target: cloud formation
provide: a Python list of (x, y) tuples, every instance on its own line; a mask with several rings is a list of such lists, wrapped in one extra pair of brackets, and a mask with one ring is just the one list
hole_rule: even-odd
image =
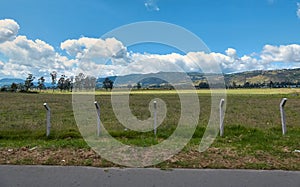
[[(28, 73), (32, 73), (38, 76), (50, 75), (48, 73), (56, 69), (62, 73), (68, 72), (68, 70), (72, 69), (74, 60), (70, 60), (66, 57), (62, 56), (56, 52), (54, 48), (50, 45), (43, 41), (38, 39), (34, 40), (30, 40), (25, 36), (15, 36), (13, 33), (9, 36), (5, 38), (7, 38), (5, 42), (0, 43), (0, 54), (5, 57), (6, 61), (1, 60), (0, 67), (0, 77), (6, 76), (11, 77), (17, 77), (22, 78), (26, 77)], [(4, 30), (1, 27), (0, 30)]]
[(119, 58), (123, 58), (126, 56), (127, 50), (125, 46), (119, 41), (114, 38), (101, 39), (83, 37), (79, 39), (77, 39), (67, 40), (61, 43), (61, 49), (66, 51), (70, 56), (73, 56), (78, 59), (88, 59), (105, 58), (103, 59), (113, 58), (117, 59)]
[(5, 20), (0, 20), (0, 43), (2, 43), (11, 40), (15, 38), (19, 30), (19, 26), (14, 20), (10, 19), (3, 19)]
[(279, 62), (300, 62), (300, 45), (294, 44), (290, 44), (292, 45), (283, 45), (279, 46), (265, 45), (262, 52), (261, 56), (260, 56), (262, 60), (264, 63)]
[(69, 39), (60, 43), (61, 50), (65, 51), (68, 55), (61, 55), (62, 51), (58, 52), (54, 47), (44, 41), (37, 39), (33, 40), (29, 39), (25, 36), (17, 35), (19, 28), (18, 24), (12, 20), (0, 20), (1, 41), (0, 46), (0, 78), (7, 77), (12, 77), (25, 78), (28, 73), (32, 73), (37, 77), (41, 76), (50, 77), (49, 73), (55, 70), (60, 74), (65, 74), (69, 76), (81, 72), (98, 77), (103, 76), (122, 75), (136, 73), (154, 73), (162, 71), (199, 72), (197, 71), (212, 72), (218, 72), (217, 65), (225, 73), (237, 72), (262, 69), (295, 68), (300, 66), (300, 44), (280, 45), (281, 46), (265, 45), (259, 53), (247, 54), (239, 56), (237, 50), (233, 48), (229, 48), (222, 53), (210, 52), (212, 53), (205, 53), (200, 51), (190, 52), (186, 54), (171, 53), (169, 54), (161, 54), (135, 53), (127, 50), (127, 46), (115, 38), (92, 38), (84, 37), (77, 39)]
[[(87, 58), (84, 60), (77, 59), (82, 62), (81, 71), (88, 72), (93, 72), (93, 75), (99, 76), (100, 75), (122, 75), (136, 73), (156, 73), (161, 71), (170, 72), (174, 71), (187, 72), (193, 72), (203, 71), (207, 73), (214, 73), (218, 72), (217, 66), (221, 66), (222, 71), (225, 73), (264, 69), (277, 69), (283, 67), (278, 67), (278, 63), (285, 63), (286, 67), (292, 67), (287, 63), (295, 63), (293, 67), (300, 67), (297, 63), (300, 62), (300, 45), (296, 44), (277, 46), (269, 45), (265, 45), (260, 53), (256, 56), (250, 55), (244, 55), (240, 57), (238, 55), (236, 49), (232, 48), (225, 50), (224, 54), (212, 52), (208, 54), (200, 51), (198, 52), (190, 52), (184, 55), (176, 53), (166, 54), (163, 55), (159, 54), (136, 53), (128, 52), (125, 46), (123, 46), (120, 42), (113, 38), (111, 39), (113, 43), (109, 43), (102, 41), (94, 46), (89, 46), (93, 49), (102, 49), (97, 51), (98, 53), (98, 58), (105, 57), (105, 59), (110, 58), (113, 63), (115, 60), (113, 54), (117, 54), (118, 50), (122, 51), (122, 55), (117, 59), (123, 62), (121, 63), (116, 63), (106, 64), (97, 62), (91, 58)], [(89, 48), (84, 49), (74, 55), (78, 57), (85, 53), (81, 51), (86, 51), (86, 56), (96, 56), (88, 54)], [(109, 44), (111, 48), (114, 44), (113, 50), (103, 50)], [(93, 60), (85, 60), (87, 59), (91, 59)]]

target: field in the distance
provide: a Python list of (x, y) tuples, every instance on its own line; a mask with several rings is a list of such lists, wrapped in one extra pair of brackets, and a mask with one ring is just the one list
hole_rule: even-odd
[[(236, 168), (300, 170), (300, 153), (294, 151), (300, 149), (300, 102), (299, 89), (242, 89), (238, 90), (227, 90), (227, 108), (225, 116), (225, 137), (218, 137), (209, 149), (202, 153), (197, 152), (198, 146), (208, 121), (210, 113), (210, 90), (199, 90), (198, 92), (201, 108), (200, 120), (194, 136), (186, 147), (178, 154), (157, 166), (163, 168), (179, 167), (200, 168)], [(5, 93), (0, 93), (0, 164), (44, 164), (67, 165), (85, 165), (106, 167), (115, 165), (103, 159), (89, 148), (81, 136), (75, 122), (72, 109), (72, 94), (48, 93), (37, 94)], [(113, 136), (124, 143), (139, 146), (147, 146), (158, 143), (169, 136), (175, 130), (180, 114), (180, 101), (174, 91), (148, 91), (143, 90), (131, 92), (130, 100), (130, 106), (133, 113), (140, 119), (147, 119), (150, 115), (148, 104), (154, 98), (161, 98), (167, 103), (168, 109), (167, 118), (158, 129), (157, 139), (152, 132), (142, 133), (130, 131), (124, 131), (124, 127), (118, 122), (113, 113), (110, 101), (110, 93), (102, 91), (96, 93), (95, 99), (100, 103), (102, 110), (102, 115), (101, 119), (104, 125)], [(283, 97), (289, 98), (286, 105), (286, 114), (288, 131), (286, 135), (282, 137), (279, 104)], [(52, 110), (52, 130), (49, 138), (45, 138), (45, 110), (43, 106), (44, 101), (48, 103)]]

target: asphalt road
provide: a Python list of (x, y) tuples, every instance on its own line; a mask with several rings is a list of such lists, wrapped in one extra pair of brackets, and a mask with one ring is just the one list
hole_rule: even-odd
[(220, 170), (206, 169), (202, 170), (196, 169), (177, 169), (171, 170), (149, 169), (136, 169), (132, 168), (128, 169), (110, 168), (77, 167), (73, 166), (69, 167), (53, 166), (20, 166), (2, 165), (0, 168), (0, 187), (13, 186), (41, 186), (45, 187), (62, 186), (142, 186), (204, 186), (208, 187), (211, 186), (236, 186), (240, 187), (247, 186), (256, 186), (254, 187), (264, 186), (277, 187), (275, 186), (300, 187), (300, 172), (284, 171), (267, 171), (245, 170)]

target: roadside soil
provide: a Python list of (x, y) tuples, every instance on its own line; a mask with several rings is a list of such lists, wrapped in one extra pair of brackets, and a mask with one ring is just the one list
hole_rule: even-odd
[[(211, 147), (206, 151), (202, 153), (192, 149), (191, 150), (183, 151), (164, 162), (156, 166), (151, 166), (164, 169), (173, 168), (215, 168), (238, 169), (269, 169), (292, 170), (300, 170), (300, 153), (284, 148), (286, 155), (276, 156), (270, 155), (262, 151), (258, 151), (250, 155), (239, 154), (237, 151), (229, 149), (223, 149)], [(36, 147), (31, 148), (25, 147), (20, 148), (0, 148), (0, 164), (27, 165), (66, 165), (104, 167), (121, 167), (101, 158), (97, 153), (90, 149), (55, 148), (48, 149)]]

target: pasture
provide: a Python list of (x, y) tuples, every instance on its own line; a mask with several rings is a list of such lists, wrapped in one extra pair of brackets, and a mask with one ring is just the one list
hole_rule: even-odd
[[(223, 137), (218, 137), (209, 149), (202, 153), (197, 151), (202, 136), (207, 125), (210, 113), (211, 98), (209, 90), (197, 90), (201, 108), (198, 125), (192, 139), (182, 151), (168, 160), (154, 167), (167, 168), (232, 168), (300, 170), (300, 153), (294, 151), (300, 149), (300, 89), (236, 89), (227, 91), (225, 120), (225, 132)], [(83, 165), (105, 167), (117, 166), (107, 161), (90, 149), (82, 138), (75, 121), (72, 108), (72, 94), (48, 91), (37, 94), (11, 93), (0, 93), (0, 164), (40, 164), (63, 165)], [(125, 131), (114, 115), (110, 100), (110, 92), (97, 91), (95, 98), (99, 103), (101, 108), (101, 121), (113, 137), (126, 144), (141, 146), (147, 146), (156, 144), (165, 139), (174, 131), (180, 116), (180, 101), (175, 91), (171, 90), (141, 90), (130, 93), (130, 108), (133, 114), (139, 119), (147, 119), (150, 115), (148, 108), (149, 102), (154, 98), (159, 98), (167, 102), (167, 117), (157, 130), (157, 138), (150, 132), (143, 133), (131, 131)], [(282, 137), (279, 104), (283, 97), (289, 98), (285, 108), (286, 114), (287, 134)], [(43, 103), (48, 103), (52, 110), (51, 125), (51, 135), (47, 138), (45, 134), (46, 114)]]

